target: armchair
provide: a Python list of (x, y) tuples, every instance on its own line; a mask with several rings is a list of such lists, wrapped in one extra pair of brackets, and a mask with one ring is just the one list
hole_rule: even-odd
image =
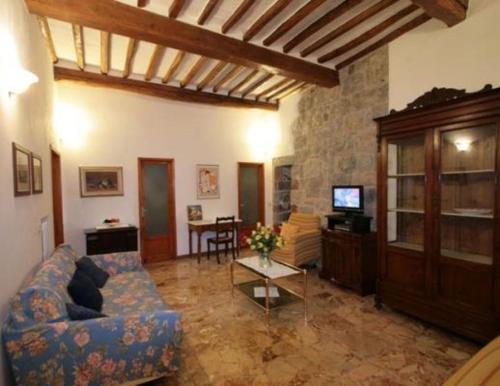
[[(321, 257), (321, 221), (319, 215), (300, 213), (292, 213), (287, 224), (293, 225), (296, 231), (284, 238), (284, 247), (276, 250), (271, 254), (273, 258), (295, 266), (299, 266)], [(283, 237), (283, 228), (282, 235)]]

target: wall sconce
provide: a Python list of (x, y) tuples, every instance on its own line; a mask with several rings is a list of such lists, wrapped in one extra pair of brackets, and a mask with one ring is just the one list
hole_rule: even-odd
[(32, 84), (36, 83), (40, 80), (36, 75), (31, 72), (21, 68), (17, 68), (9, 74), (6, 80), (7, 86), (7, 90), (9, 93), (9, 95), (17, 94), (21, 94), (25, 92)]
[(455, 145), (458, 151), (460, 152), (467, 151), (470, 149), (471, 141), (467, 139), (463, 139), (455, 141)]

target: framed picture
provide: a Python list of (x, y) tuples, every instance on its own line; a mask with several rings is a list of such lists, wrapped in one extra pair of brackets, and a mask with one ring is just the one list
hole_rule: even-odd
[(197, 199), (215, 199), (220, 198), (219, 177), (219, 165), (197, 165)]
[(43, 184), (42, 165), (42, 161), (41, 157), (31, 152), (31, 164), (32, 186), (32, 194), (39, 194), (43, 192)]
[(31, 170), (30, 166), (31, 152), (13, 142), (13, 164), (14, 186), (14, 195), (16, 196), (31, 195)]
[(82, 198), (83, 197), (114, 196), (123, 196), (123, 172), (122, 167), (80, 167), (80, 189)]
[(187, 207), (188, 217), (188, 221), (198, 221), (203, 219), (202, 208), (202, 206), (200, 205), (190, 205), (188, 206)]

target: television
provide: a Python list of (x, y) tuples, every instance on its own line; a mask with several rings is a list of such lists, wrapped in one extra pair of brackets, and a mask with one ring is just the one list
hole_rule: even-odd
[(363, 212), (364, 208), (364, 201), (363, 186), (357, 185), (333, 185), (332, 188), (332, 197), (333, 211), (350, 212)]

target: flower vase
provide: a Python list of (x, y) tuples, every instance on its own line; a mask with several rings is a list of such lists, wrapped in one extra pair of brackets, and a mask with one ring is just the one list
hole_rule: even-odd
[(272, 264), (271, 260), (269, 256), (269, 253), (260, 253), (259, 256), (259, 265), (260, 267), (265, 269), (269, 268)]

